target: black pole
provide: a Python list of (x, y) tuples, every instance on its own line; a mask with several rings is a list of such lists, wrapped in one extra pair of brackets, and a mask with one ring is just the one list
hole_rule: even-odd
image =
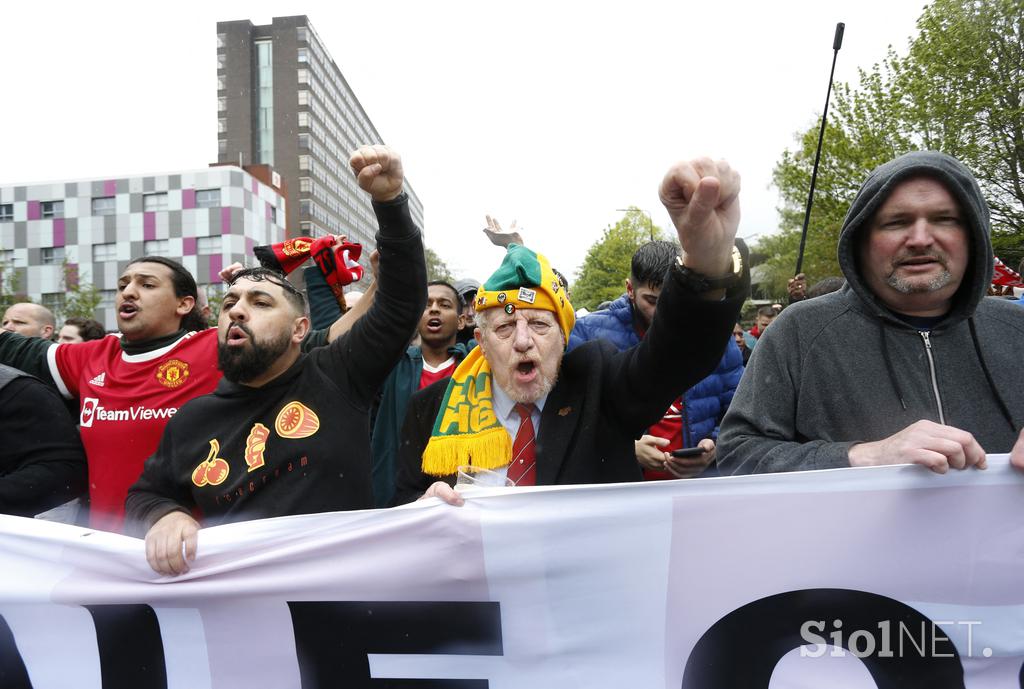
[(827, 114), (838, 52), (841, 48), (845, 26), (841, 21), (836, 26), (833, 45), (834, 53), (821, 125), (810, 185), (797, 261), (795, 274), (799, 275), (801, 271), (815, 187), (826, 123)]

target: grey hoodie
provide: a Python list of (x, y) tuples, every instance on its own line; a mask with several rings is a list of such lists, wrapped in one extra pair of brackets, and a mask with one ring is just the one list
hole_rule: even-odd
[[(912, 152), (880, 166), (869, 175), (848, 211), (838, 244), (838, 260), (848, 284), (840, 291), (789, 306), (762, 335), (721, 426), (717, 461), (723, 473), (755, 473), (847, 467), (850, 445), (883, 439), (923, 418), (969, 431), (988, 453), (1010, 452), (1024, 418), (1024, 367), (1020, 362), (1020, 345), (1024, 343), (1024, 309), (1004, 300), (984, 298), (992, 276), (993, 264), (988, 207), (971, 173), (952, 157), (936, 152)], [(971, 259), (949, 312), (926, 334), (896, 317), (867, 289), (856, 258), (861, 235), (897, 183), (921, 174), (940, 180), (959, 203), (970, 239)]]

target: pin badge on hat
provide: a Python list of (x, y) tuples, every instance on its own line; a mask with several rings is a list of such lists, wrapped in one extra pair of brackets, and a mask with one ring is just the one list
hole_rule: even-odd
[(536, 299), (536, 291), (525, 287), (520, 287), (518, 295), (518, 300), (525, 303), (534, 304)]
[(497, 297), (497, 300), (499, 304), (501, 304), (505, 302), (507, 298), (507, 297), (505, 292), (500, 292)]
[(504, 308), (505, 312), (510, 315), (514, 313), (516, 309), (515, 305), (510, 303), (511, 304), (507, 304)]

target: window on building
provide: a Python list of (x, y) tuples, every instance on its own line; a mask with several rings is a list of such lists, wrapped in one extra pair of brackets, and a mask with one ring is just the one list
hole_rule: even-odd
[(217, 106), (218, 112), (222, 112), (226, 111), (226, 97), (217, 97)]
[(298, 144), (299, 148), (306, 149), (310, 148), (310, 139), (309, 134), (304, 133), (298, 135)]
[(116, 294), (116, 290), (100, 290), (99, 293), (100, 300), (99, 304), (99, 308), (112, 308), (115, 304)]
[(300, 84), (309, 84), (309, 70), (304, 68), (297, 71), (297, 82)]
[(273, 127), (274, 118), (273, 105), (273, 47), (271, 41), (257, 41), (256, 45), (257, 53), (257, 114), (256, 159), (258, 163), (270, 165), (274, 165), (274, 150)]
[(163, 239), (165, 240), (148, 240), (143, 243), (143, 250), (145, 255), (156, 256), (169, 256), (169, 240)]
[(93, 245), (93, 262), (104, 262), (116, 260), (116, 243), (106, 243), (102, 244), (97, 244)]
[(41, 263), (44, 265), (61, 265), (65, 259), (65, 247), (61, 246), (62, 247), (51, 247), (43, 248), (41, 252)]
[(13, 221), (14, 217), (14, 208), (13, 204), (0, 204), (0, 221)]
[(221, 70), (225, 69), (226, 65), (226, 55), (219, 53), (217, 55), (217, 70)]
[(309, 113), (304, 111), (297, 114), (297, 122), (299, 127), (309, 128), (310, 122)]
[(114, 215), (116, 211), (116, 198), (112, 196), (106, 197), (97, 197), (92, 199), (92, 215)]
[(226, 33), (217, 33), (217, 48), (224, 48), (226, 45)]
[(312, 165), (311, 156), (307, 155), (299, 155), (299, 170), (312, 170)]
[(218, 90), (221, 91), (226, 90), (226, 77), (222, 75), (217, 77)]
[(298, 90), (298, 105), (303, 106), (308, 106), (310, 102), (309, 91), (305, 90)]
[(41, 204), (41, 218), (64, 218), (64, 201), (43, 201)]
[(221, 252), (222, 237), (199, 237), (197, 240), (197, 254), (216, 254)]
[(14, 267), (14, 250), (0, 250), (0, 269), (9, 268)]
[(168, 206), (168, 196), (166, 192), (155, 193), (145, 194), (143, 198), (143, 211), (160, 211), (167, 210)]
[(226, 133), (227, 129), (227, 118), (218, 118), (218, 133)]
[(297, 27), (297, 40), (300, 42), (308, 42), (308, 31), (306, 27)]
[(220, 158), (225, 157), (227, 152), (227, 139), (218, 139), (218, 154)]
[(61, 314), (63, 311), (65, 303), (65, 295), (62, 291), (57, 293), (43, 293), (41, 296), (41, 304), (56, 314)]
[(310, 193), (312, 190), (312, 182), (311, 178), (307, 177), (301, 177), (299, 181), (299, 189), (301, 193)]
[(203, 208), (217, 207), (221, 205), (221, 198), (220, 189), (207, 189), (205, 190), (197, 190), (196, 195), (196, 207)]
[(300, 48), (297, 52), (297, 61), (300, 63), (306, 63), (309, 61), (308, 56), (308, 49), (304, 48)]

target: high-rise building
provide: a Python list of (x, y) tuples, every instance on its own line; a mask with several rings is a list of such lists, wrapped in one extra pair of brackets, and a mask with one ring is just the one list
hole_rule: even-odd
[(114, 300), (118, 279), (130, 260), (147, 255), (165, 256), (179, 260), (195, 277), (202, 290), (221, 291), (220, 270), (234, 262), (252, 262), (253, 246), (284, 241), (286, 206), (279, 176), (266, 166), (217, 166), (198, 170), (140, 176), (0, 186), (0, 266), (4, 287), (62, 313), (68, 285), (80, 279), (96, 288), (102, 300), (94, 316), (110, 331), (116, 328)]
[[(271, 24), (255, 26), (248, 20), (217, 22), (218, 108), (218, 160), (222, 163), (271, 165), (282, 177), (288, 190), (287, 226), (290, 236), (321, 236), (327, 233), (348, 235), (351, 240), (373, 247), (376, 224), (368, 196), (360, 190), (348, 164), (349, 153), (360, 145), (384, 143), (341, 72), (305, 16), (274, 17)], [(423, 228), (423, 207), (407, 180), (405, 186), (414, 220)]]

